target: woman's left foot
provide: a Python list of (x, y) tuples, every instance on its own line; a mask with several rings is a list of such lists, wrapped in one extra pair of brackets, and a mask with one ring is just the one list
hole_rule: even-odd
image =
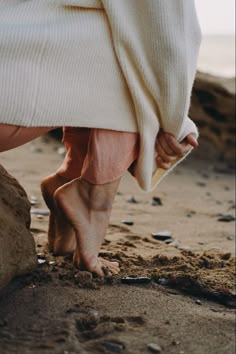
[(48, 236), (48, 241), (49, 249), (54, 253), (58, 255), (64, 255), (71, 254), (75, 251), (76, 245), (75, 233), (71, 225), (67, 220), (65, 216), (61, 210), (57, 208), (54, 198), (54, 194), (57, 189), (70, 181), (70, 180), (55, 173), (43, 179), (41, 183), (41, 190), (44, 200), (50, 211), (49, 219)]

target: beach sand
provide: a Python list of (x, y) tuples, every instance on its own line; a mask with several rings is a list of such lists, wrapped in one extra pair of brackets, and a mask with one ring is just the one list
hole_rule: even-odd
[[(109, 228), (101, 253), (107, 259), (117, 259), (121, 266), (121, 273), (112, 279), (108, 278), (103, 282), (93, 278), (89, 272), (80, 272), (72, 266), (71, 261), (68, 257), (55, 257), (47, 250), (47, 233), (48, 215), (32, 215), (31, 230), (34, 236), (41, 265), (34, 273), (17, 279), (0, 294), (0, 354), (57, 353), (127, 353), (136, 354), (156, 352), (154, 344), (160, 346), (161, 353), (172, 354), (235, 354), (235, 310), (234, 263), (235, 221), (226, 222), (218, 220), (224, 215), (235, 215), (235, 207), (234, 176), (228, 167), (213, 160), (204, 162), (196, 151), (162, 182), (156, 190), (147, 194), (140, 191), (133, 179), (128, 175), (124, 176), (115, 200)], [(35, 202), (32, 207), (37, 213), (41, 208), (47, 214), (47, 209), (42, 199), (39, 186), (41, 179), (55, 171), (62, 161), (61, 144), (49, 137), (45, 136), (17, 149), (1, 154), (1, 163), (22, 185)], [(172, 244), (154, 239), (152, 234), (164, 230), (170, 231), (172, 238)], [(126, 277), (147, 277), (135, 280), (128, 279), (133, 284), (126, 284)]]

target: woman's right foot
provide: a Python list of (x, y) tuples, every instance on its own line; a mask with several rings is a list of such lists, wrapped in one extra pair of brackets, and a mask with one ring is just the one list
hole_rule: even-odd
[(98, 257), (101, 246), (104, 240), (106, 231), (108, 227), (110, 214), (114, 198), (120, 182), (120, 178), (114, 182), (101, 185), (94, 185), (81, 178), (77, 178), (57, 189), (54, 195), (56, 202), (59, 207), (63, 211), (73, 227), (75, 231), (76, 239), (77, 243), (73, 259), (75, 264), (81, 269), (87, 270), (94, 273), (100, 277), (104, 276), (103, 268), (107, 269), (108, 273), (112, 273), (117, 274), (119, 271), (119, 264), (116, 262), (112, 262)]
[(76, 246), (76, 242), (75, 235), (73, 228), (62, 211), (57, 206), (54, 199), (54, 194), (57, 189), (70, 181), (70, 180), (66, 178), (55, 173), (43, 179), (41, 183), (41, 190), (44, 200), (50, 211), (49, 220), (48, 237), (48, 241), (49, 249), (53, 252), (58, 255), (63, 255), (72, 254), (75, 250)]

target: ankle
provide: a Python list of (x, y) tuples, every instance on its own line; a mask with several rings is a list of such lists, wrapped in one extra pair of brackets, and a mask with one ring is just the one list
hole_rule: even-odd
[(114, 185), (114, 183), (115, 182), (102, 185), (98, 185), (92, 184), (81, 178), (80, 180), (80, 184), (79, 193), (84, 202), (91, 210), (98, 211), (110, 211), (112, 207), (112, 205), (116, 192), (117, 188), (115, 188), (116, 184)]

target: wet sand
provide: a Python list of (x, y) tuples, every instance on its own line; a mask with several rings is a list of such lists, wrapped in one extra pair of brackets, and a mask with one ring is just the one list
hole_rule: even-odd
[[(234, 177), (231, 170), (213, 161), (202, 161), (197, 153), (190, 157), (160, 184), (156, 190), (148, 194), (143, 193), (128, 174), (124, 177), (115, 200), (109, 229), (101, 253), (106, 258), (119, 260), (122, 272), (117, 276), (102, 282), (91, 277), (90, 273), (80, 272), (72, 266), (69, 257), (55, 257), (48, 252), (46, 241), (48, 216), (32, 214), (31, 230), (35, 238), (40, 265), (37, 271), (30, 275), (17, 279), (0, 294), (0, 341), (1, 353), (133, 353), (151, 353), (155, 348), (147, 345), (153, 343), (161, 347), (161, 353), (234, 354), (235, 288), (234, 279), (235, 221), (218, 221), (226, 215), (235, 216)], [(1, 154), (1, 162), (8, 171), (17, 178), (35, 203), (32, 207), (36, 212), (41, 209), (47, 210), (40, 194), (39, 184), (42, 178), (56, 170), (62, 161), (62, 156), (57, 152), (61, 145), (50, 138), (43, 137), (18, 149)], [(173, 236), (169, 243), (155, 239), (151, 234), (166, 230)], [(145, 277), (134, 281), (133, 277)]]

